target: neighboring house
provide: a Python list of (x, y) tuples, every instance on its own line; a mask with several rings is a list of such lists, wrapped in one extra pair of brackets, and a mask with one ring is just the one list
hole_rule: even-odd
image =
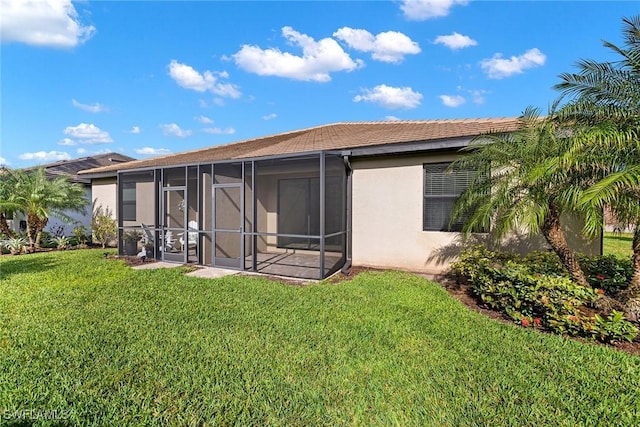
[[(187, 262), (296, 277), (323, 278), (348, 265), (396, 268), (428, 272), (440, 271), (460, 251), (459, 223), (449, 230), (450, 213), (456, 197), (464, 190), (473, 171), (446, 171), (450, 162), (459, 157), (459, 149), (468, 145), (475, 136), (492, 131), (507, 132), (515, 130), (518, 124), (516, 117), (495, 119), (400, 121), (331, 124), (192, 151), (87, 170), (79, 175), (92, 179), (93, 195), (118, 193), (116, 208), (121, 239), (127, 231), (144, 232), (139, 247), (144, 243), (156, 258), (183, 263)], [(523, 251), (543, 247), (538, 239), (517, 240), (515, 236), (505, 245)], [(600, 250), (599, 242), (583, 242), (582, 251), (596, 253)], [(570, 232), (569, 239), (579, 239), (580, 232)]]
[[(92, 191), (91, 180), (86, 177), (78, 175), (79, 171), (92, 168), (119, 165), (136, 159), (131, 157), (117, 153), (112, 153), (90, 156), (76, 159), (66, 160), (22, 169), (27, 171), (39, 168), (44, 168), (47, 176), (53, 178), (62, 175), (67, 177), (72, 182), (80, 183), (84, 186), (88, 203), (85, 213), (68, 212), (68, 215), (75, 221), (72, 223), (68, 223), (54, 216), (50, 217), (45, 230), (49, 232), (60, 232), (67, 236), (72, 235), (74, 228), (79, 224), (83, 225), (88, 231), (91, 229), (91, 221), (92, 217), (91, 206), (94, 197), (99, 197), (102, 199), (108, 199), (108, 195), (102, 194), (94, 195)], [(26, 224), (24, 216), (18, 214), (9, 222), (10, 227), (17, 231), (26, 230)], [(115, 199), (115, 190), (114, 188), (112, 198)]]

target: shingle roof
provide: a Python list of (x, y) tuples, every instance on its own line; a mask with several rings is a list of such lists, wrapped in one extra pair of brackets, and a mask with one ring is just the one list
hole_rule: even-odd
[(262, 137), (191, 151), (108, 166), (82, 171), (81, 174), (100, 173), (122, 170), (177, 165), (213, 161), (238, 159), (326, 150), (340, 150), (412, 142), (430, 141), (464, 137), (471, 137), (490, 132), (507, 132), (515, 130), (518, 124), (518, 118), (490, 118), (486, 119), (465, 119), (406, 121), (360, 122), (336, 123)]
[(51, 178), (62, 175), (68, 176), (70, 180), (74, 182), (90, 184), (90, 180), (84, 177), (79, 177), (78, 172), (88, 169), (123, 165), (123, 163), (137, 159), (121, 154), (113, 152), (109, 153), (61, 161), (22, 169), (26, 171), (38, 168), (44, 168), (47, 176)]

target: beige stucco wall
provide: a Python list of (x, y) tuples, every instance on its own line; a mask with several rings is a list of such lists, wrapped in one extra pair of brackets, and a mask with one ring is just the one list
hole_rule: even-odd
[(95, 208), (101, 205), (105, 209), (109, 209), (115, 219), (117, 216), (117, 181), (115, 177), (111, 178), (100, 178), (92, 179), (92, 197), (95, 202)]
[[(461, 233), (429, 231), (423, 231), (423, 164), (428, 163), (448, 162), (456, 159), (456, 154), (432, 154), (423, 156), (387, 158), (353, 159), (352, 226), (352, 261), (354, 265), (405, 269), (414, 271), (439, 272), (446, 269), (466, 243), (462, 241)], [(513, 235), (502, 243), (502, 248), (519, 252), (546, 248), (541, 238), (531, 238)], [(599, 253), (600, 247), (599, 238), (590, 242), (582, 241), (580, 251), (588, 253)], [(580, 238), (579, 221), (574, 221), (575, 226), (571, 228), (569, 240), (573, 243)], [(485, 240), (487, 235), (478, 235), (477, 240)]]

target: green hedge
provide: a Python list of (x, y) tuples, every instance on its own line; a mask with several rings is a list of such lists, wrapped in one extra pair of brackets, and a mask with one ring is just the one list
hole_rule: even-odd
[(581, 256), (581, 260), (591, 283), (599, 287), (586, 288), (571, 281), (554, 253), (535, 252), (523, 258), (514, 254), (490, 251), (481, 246), (477, 246), (462, 253), (460, 259), (452, 265), (453, 272), (461, 279), (469, 283), (482, 302), (491, 308), (502, 312), (525, 327), (541, 327), (557, 333), (591, 338), (604, 342), (612, 342), (622, 340), (632, 341), (638, 333), (638, 329), (631, 323), (624, 319), (622, 313), (614, 311), (606, 317), (594, 313), (591, 308), (599, 296), (605, 293), (604, 286), (610, 292), (621, 288), (629, 271), (624, 262), (611, 257), (591, 257)]

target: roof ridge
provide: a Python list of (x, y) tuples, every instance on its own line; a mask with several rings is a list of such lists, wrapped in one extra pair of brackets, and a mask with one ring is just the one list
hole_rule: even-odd
[(509, 117), (505, 116), (504, 117), (472, 118), (463, 118), (441, 119), (417, 119), (389, 120), (367, 121), (357, 121), (337, 122), (319, 126), (317, 127), (339, 125), (380, 124), (415, 124), (450, 123), (464, 123), (485, 122), (508, 121), (517, 119), (517, 117)]
[[(407, 141), (413, 134), (417, 138), (429, 137), (431, 139), (452, 137), (448, 134), (456, 134), (449, 129), (459, 127), (467, 129), (465, 136), (475, 131), (486, 132), (488, 127), (496, 127), (509, 126), (517, 121), (517, 117), (485, 117), (483, 118), (466, 118), (409, 120), (347, 121), (328, 123), (275, 133), (214, 145), (127, 162), (127, 169), (133, 169), (151, 164), (171, 164), (172, 159), (197, 158), (201, 155), (207, 158), (215, 158), (214, 152), (228, 152), (229, 159), (234, 158), (242, 159), (247, 154), (244, 145), (252, 153), (265, 153), (276, 150), (279, 146), (287, 152), (297, 152), (298, 150), (290, 151), (292, 144), (316, 149), (321, 146), (335, 147), (337, 143), (328, 143), (327, 139), (337, 138), (343, 146), (345, 138), (351, 140), (357, 145), (362, 145), (361, 141), (356, 144), (356, 139), (371, 138), (371, 142), (384, 143), (384, 135), (391, 133), (395, 134), (400, 132), (398, 138), (391, 138), (387, 135), (388, 143)], [(121, 166), (109, 165), (80, 171), (81, 175), (85, 174), (120, 170)], [(402, 129), (403, 124), (408, 129)]]

